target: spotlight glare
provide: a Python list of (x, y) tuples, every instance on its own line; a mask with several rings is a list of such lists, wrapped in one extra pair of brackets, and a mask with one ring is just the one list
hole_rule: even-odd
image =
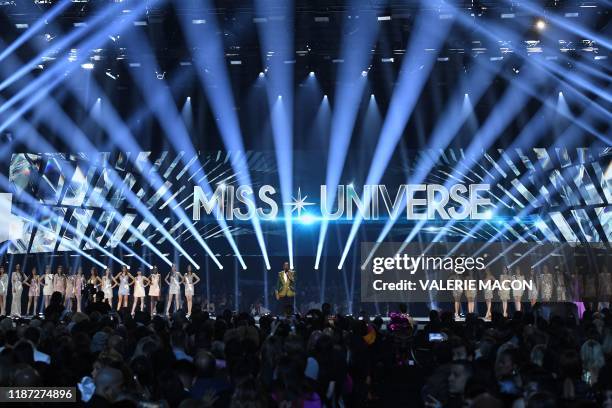
[(94, 64), (92, 63), (84, 63), (80, 66), (84, 69), (88, 70), (92, 70), (94, 68)]
[(310, 77), (314, 77), (315, 75), (315, 74), (312, 70), (309, 74)]
[(364, 70), (365, 71), (362, 71), (361, 75), (362, 77), (366, 77), (368, 74), (368, 72)]
[(264, 72), (260, 72), (258, 76), (260, 77), (258, 78), (263, 78), (265, 76)]
[(540, 19), (540, 20), (537, 21), (535, 25), (538, 30), (541, 31), (545, 29), (546, 27), (546, 23), (545, 21)]
[(309, 225), (315, 222), (316, 219), (312, 214), (306, 213), (302, 215), (299, 218), (300, 223), (305, 225)]

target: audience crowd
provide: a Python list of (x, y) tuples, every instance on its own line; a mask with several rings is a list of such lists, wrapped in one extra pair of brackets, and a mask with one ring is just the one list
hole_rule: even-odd
[(333, 315), (329, 303), (302, 315), (278, 317), (266, 315), (256, 320), (249, 314), (225, 310), (213, 317), (196, 306), (189, 320), (181, 310), (168, 319), (142, 312), (113, 311), (103, 302), (92, 302), (81, 312), (73, 313), (64, 309), (61, 295), (55, 292), (42, 318), (27, 320), (0, 319), (0, 386), (76, 386), (77, 401), (83, 406), (204, 407), (435, 407), (612, 407), (612, 316), (607, 308), (595, 313), (586, 311), (580, 320), (571, 315), (551, 317), (547, 320), (531, 313), (517, 312), (509, 319), (495, 313), (490, 323), (469, 314), (463, 322), (456, 322), (452, 312), (430, 311), (430, 322), (417, 325), (406, 313), (404, 304), (386, 320), (380, 317)]

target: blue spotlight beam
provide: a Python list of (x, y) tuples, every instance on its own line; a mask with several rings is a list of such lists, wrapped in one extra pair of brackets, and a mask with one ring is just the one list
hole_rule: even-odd
[[(419, 184), (424, 181), (454, 137), (472, 113), (472, 103), (477, 103), (493, 81), (496, 74), (501, 68), (501, 64), (496, 64), (487, 69), (483, 67), (490, 62), (479, 62), (472, 71), (464, 86), (459, 86), (446, 106), (428, 140), (430, 155), (423, 155), (419, 158), (415, 168), (415, 172), (410, 178), (409, 184)], [(374, 246), (363, 264), (362, 269), (367, 265), (377, 249), (387, 236), (397, 220), (391, 216), (386, 222), (378, 237)], [(403, 211), (407, 203), (403, 196), (398, 213)], [(422, 220), (417, 223), (417, 230), (426, 222)], [(416, 236), (416, 232), (409, 235), (411, 241)], [(464, 94), (464, 89), (470, 90), (470, 95)]]
[[(68, 241), (63, 241), (67, 246), (80, 255), (88, 259), (97, 265), (102, 268), (106, 268), (105, 264), (97, 260), (87, 253), (76, 246), (75, 246)], [(39, 228), (47, 229), (41, 223), (34, 219), (28, 217), (30, 216), (20, 209), (15, 209), (15, 213), (20, 217), (26, 219), (30, 221)], [(43, 206), (39, 208), (44, 208)]]
[[(602, 36), (584, 27), (577, 24), (566, 18), (563, 18), (551, 12), (547, 12), (538, 5), (530, 1), (523, 1), (519, 3), (512, 3), (512, 7), (522, 8), (535, 15), (546, 16), (547, 20), (555, 24), (555, 26), (564, 30), (569, 31), (581, 38), (594, 39), (597, 43), (610, 50), (612, 50), (612, 41), (609, 40), (609, 37)], [(511, 3), (509, 0), (505, 2)]]
[[(293, 40), (293, 18), (294, 2), (290, 0), (256, 0), (256, 13), (266, 18), (266, 22), (258, 24), (258, 28), (261, 45), (262, 59), (268, 66), (266, 77), (266, 88), (271, 115), (271, 120), (281, 192), (281, 197), (284, 203), (289, 203), (292, 197), (293, 181), (293, 68), (291, 61), (295, 59)], [(291, 208), (283, 205), (290, 268), (293, 268), (293, 237)], [(268, 19), (268, 17), (279, 15), (279, 10), (283, 15), (282, 19)]]
[[(418, 98), (434, 63), (438, 52), (451, 26), (450, 19), (440, 20), (437, 12), (424, 16), (423, 9), (417, 18), (416, 27), (410, 39), (410, 46), (402, 65), (399, 81), (394, 90), (381, 133), (368, 174), (366, 185), (374, 185), (379, 183), (398, 143)], [(337, 269), (342, 268), (363, 219), (359, 212), (354, 220)], [(369, 207), (371, 197), (368, 192), (364, 192), (363, 202)], [(423, 48), (435, 50), (420, 58)]]
[[(148, 6), (164, 0), (153, 0), (149, 2), (142, 2), (127, 15), (122, 13), (124, 6), (122, 3), (117, 3), (107, 7), (104, 10), (87, 21), (85, 25), (77, 28), (45, 50), (29, 61), (9, 77), (0, 83), (0, 91), (5, 89), (26, 75), (30, 73), (35, 66), (40, 63), (41, 59), (48, 54), (59, 53), (72, 46), (73, 42), (78, 40), (110, 19), (119, 20), (117, 26), (122, 26), (126, 23), (129, 24), (141, 15), (146, 10)], [(14, 96), (15, 99), (21, 99), (25, 97), (30, 93), (36, 91), (40, 85), (51, 78), (55, 77), (58, 73), (49, 74), (50, 70), (44, 75), (46, 80), (35, 83), (31, 83), (22, 89), (19, 93)], [(109, 24), (103, 29), (104, 37), (108, 37), (116, 26)], [(14, 104), (17, 100), (10, 99), (8, 103)], [(93, 49), (96, 47), (77, 47), (84, 49)], [(56, 64), (53, 66), (60, 66), (63, 64)], [(0, 108), (0, 114), (4, 109)]]
[(72, 4), (72, 0), (63, 0), (56, 4), (39, 18), (36, 22), (0, 53), (0, 63), (8, 56), (17, 50), (21, 46), (34, 36), (35, 36), (37, 32), (43, 28), (52, 21)]
[[(87, 139), (82, 133), (57, 105), (55, 101), (51, 98), (46, 101), (48, 102), (39, 108), (48, 114), (47, 109), (51, 109), (53, 119), (55, 123), (55, 126), (59, 126), (68, 131), (59, 133), (64, 137), (72, 136), (68, 142), (73, 144), (75, 143), (86, 152), (95, 152), (95, 147), (89, 143)], [(38, 142), (35, 147), (38, 149), (46, 143), (42, 142), (42, 138), (31, 128), (29, 132), (20, 132), (19, 135), (27, 135), (28, 139), (33, 137), (33, 135), (38, 135), (36, 138)], [(40, 91), (40, 94), (36, 95), (33, 99), (37, 99), (39, 95), (45, 95), (53, 87), (58, 85), (61, 81), (55, 80), (52, 85), (47, 87)], [(116, 185), (123, 185), (122, 181), (111, 169), (110, 174)], [(165, 256), (155, 249), (151, 248), (159, 257), (160, 255), (166, 263), (170, 263)], [(115, 215), (114, 208), (107, 203), (105, 203), (107, 207), (106, 210)], [(21, 114), (15, 114), (11, 116), (11, 123), (19, 118)], [(141, 239), (146, 239), (134, 229), (137, 236)], [(47, 145), (47, 151), (53, 151), (52, 146)], [(162, 226), (160, 231), (165, 234), (169, 235)], [(169, 241), (173, 242), (176, 247), (178, 244), (170, 237)], [(148, 246), (153, 246), (147, 241), (142, 241)], [(75, 90), (76, 96), (81, 96), (79, 91)], [(179, 251), (184, 252), (179, 246)], [(188, 259), (191, 259), (186, 253)], [(6, 123), (1, 126), (6, 126)], [(145, 213), (145, 218), (148, 218)]]
[[(20, 200), (25, 198), (25, 202), (39, 211), (44, 215), (50, 217), (58, 217), (57, 214), (53, 213), (50, 209), (41, 204), (29, 194), (23, 191), (19, 194)], [(124, 262), (102, 247), (96, 242), (90, 238), (83, 235), (82, 238), (86, 240), (91, 245), (121, 265), (126, 265)], [(58, 235), (58, 239), (61, 244), (64, 244), (80, 253), (85, 253), (73, 244), (67, 239), (62, 239), (63, 237)], [(61, 227), (65, 228), (76, 236), (81, 234), (69, 223), (61, 219)], [(10, 191), (10, 183), (7, 177), (0, 174), (0, 182), (4, 187), (6, 191)], [(21, 209), (15, 210), (20, 214), (24, 213)], [(37, 221), (35, 225), (40, 225)], [(23, 218), (29, 218), (27, 215)]]
[[(528, 140), (532, 143), (536, 143), (541, 133), (536, 133), (544, 124), (545, 120), (538, 119), (547, 117), (542, 114), (535, 116), (523, 130), (510, 148), (510, 151), (516, 148), (523, 147)], [(505, 223), (503, 228), (490, 239), (485, 246), (481, 247), (475, 255), (481, 252), (491, 243), (501, 237), (508, 228), (513, 226), (523, 217), (528, 215), (541, 205), (542, 197), (540, 196), (538, 200), (529, 202), (511, 222)], [(576, 125), (577, 121), (574, 121), (558, 139), (555, 145), (552, 149), (559, 147), (570, 148), (578, 144), (580, 139), (580, 131)], [(529, 185), (533, 180), (528, 177), (528, 174), (524, 174), (518, 184)], [(480, 221), (470, 230), (469, 235), (480, 228), (484, 225), (484, 221)], [(547, 190), (557, 190), (551, 180), (546, 187)], [(582, 118), (586, 117), (593, 112), (587, 107), (583, 113)], [(467, 239), (463, 238), (455, 247), (451, 253), (462, 243)], [(512, 187), (511, 194), (516, 191), (516, 186)], [(487, 181), (494, 182), (498, 179), (488, 179)], [(506, 195), (504, 201), (508, 200), (510, 196)], [(496, 209), (493, 216), (497, 213)]]
[[(252, 184), (245, 151), (238, 117), (234, 108), (235, 103), (225, 63), (225, 58), (222, 41), (217, 34), (218, 30), (217, 17), (211, 13), (206, 13), (206, 24), (193, 25), (187, 15), (182, 15), (182, 26), (194, 50), (194, 57), (198, 67), (197, 72), (207, 98), (218, 120), (217, 122), (226, 150), (232, 153), (230, 157), (232, 167), (240, 185), (252, 186)], [(271, 268), (259, 218), (256, 213), (250, 217), (267, 270)], [(211, 9), (209, 2), (205, 0), (204, 9)], [(197, 43), (201, 48), (194, 47)], [(202, 38), (208, 39), (202, 42)], [(205, 72), (202, 68), (206, 68)]]
[[(116, 25), (101, 31), (83, 44), (82, 47), (86, 49), (94, 48), (108, 36), (112, 32), (119, 32), (128, 27), (131, 22), (137, 18), (146, 8), (144, 4), (134, 10), (125, 18)], [(129, 201), (147, 218), (154, 218), (152, 222), (169, 241), (198, 269), (198, 265), (170, 235), (163, 227), (137, 199), (131, 191), (125, 190)], [(211, 251), (198, 234), (194, 234), (197, 240), (204, 248), (213, 259), (222, 270), (222, 266)], [(79, 101), (85, 105), (86, 99), (79, 90), (73, 88), (73, 92)], [(55, 70), (61, 69), (57, 65), (32, 83), (35, 83), (45, 76)], [(118, 126), (113, 129), (107, 129), (111, 137), (117, 129), (121, 129), (126, 130), (124, 126)], [(186, 225), (194, 230), (193, 226), (184, 213), (178, 217), (187, 219)], [(69, 67), (69, 72), (75, 69), (83, 58), (82, 55), (70, 69)], [(117, 184), (122, 183), (116, 174), (112, 173), (110, 175)], [(52, 87), (47, 87), (42, 95), (46, 94), (53, 86), (56, 86), (60, 81), (55, 80)], [(114, 124), (120, 125), (121, 123), (116, 114), (111, 118), (115, 118)], [(102, 124), (108, 124), (109, 117), (106, 117)], [(130, 136), (129, 132), (125, 132), (125, 136)], [(163, 184), (158, 180), (158, 187)], [(10, 106), (10, 104), (4, 104), (3, 107)], [(121, 137), (120, 140), (126, 140)], [(142, 210), (146, 210), (143, 214)]]
[[(176, 151), (182, 151), (186, 153), (181, 157), (190, 174), (195, 175), (195, 171), (190, 160), (197, 157), (197, 153), (193, 147), (181, 116), (168, 89), (160, 84), (159, 80), (152, 78), (145, 82), (134, 73), (133, 76), (149, 107), (155, 114)], [(213, 259), (219, 268), (223, 269), (216, 256), (202, 238), (184, 212), (179, 206), (173, 206), (179, 213), (179, 217), (185, 221), (187, 227), (198, 242)], [(247, 268), (233, 238), (227, 229), (227, 225), (223, 217), (216, 217), (220, 225), (225, 229), (224, 234), (243, 268)], [(135, 47), (146, 50), (150, 50), (148, 43), (142, 36), (135, 32), (128, 36), (128, 43)], [(159, 69), (153, 57), (142, 61), (144, 69), (151, 72)], [(212, 195), (213, 191), (208, 182), (204, 179), (199, 183), (207, 195)], [(197, 159), (197, 169), (203, 167)], [(175, 199), (171, 197), (171, 202), (175, 204)], [(172, 196), (168, 193), (166, 201)], [(158, 181), (162, 185), (161, 180)]]
[[(26, 122), (20, 120), (19, 125), (16, 129), (17, 133), (17, 137), (22, 137), (24, 142), (31, 151), (46, 151), (50, 152), (54, 151), (53, 147), (46, 142), (38, 133), (37, 131)], [(137, 229), (130, 225), (128, 229), (167, 264), (171, 265), (172, 263), (140, 233)], [(79, 129), (75, 127), (68, 127), (67, 129), (73, 129), (74, 133), (70, 132), (62, 133), (62, 135), (72, 135), (77, 136), (70, 141), (77, 143), (78, 147), (89, 143), (81, 134)], [(115, 219), (120, 216), (114, 207), (104, 200), (101, 204), (104, 209)], [(54, 110), (55, 118), (58, 123), (63, 124), (63, 119), (65, 119), (65, 114), (60, 110)], [(114, 180), (115, 184), (125, 187), (121, 179), (115, 175)], [(49, 107), (54, 107), (54, 102), (52, 99), (44, 106)], [(94, 152), (93, 146), (91, 146), (84, 151)], [(73, 173), (75, 169), (68, 169)]]
[[(343, 35), (341, 49), (343, 62), (340, 66), (333, 105), (331, 129), (331, 140), (328, 153), (326, 176), (327, 194), (320, 199), (326, 199), (327, 207), (332, 210), (345, 161), (352, 133), (367, 80), (367, 66), (371, 59), (371, 50), (378, 31), (379, 24), (372, 22), (374, 15), (361, 16), (348, 35)], [(329, 222), (324, 216), (319, 231), (319, 237), (314, 269), (318, 269)], [(352, 21), (346, 15), (343, 21), (347, 25)], [(354, 6), (361, 2), (353, 1)]]

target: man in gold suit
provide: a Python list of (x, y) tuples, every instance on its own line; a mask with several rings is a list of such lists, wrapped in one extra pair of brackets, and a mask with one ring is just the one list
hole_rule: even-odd
[(290, 314), (293, 310), (293, 302), (295, 295), (295, 283), (296, 275), (295, 271), (291, 270), (288, 262), (284, 262), (283, 266), (283, 270), (279, 272), (278, 276), (277, 287), (275, 291), (275, 295), (280, 304), (283, 313)]

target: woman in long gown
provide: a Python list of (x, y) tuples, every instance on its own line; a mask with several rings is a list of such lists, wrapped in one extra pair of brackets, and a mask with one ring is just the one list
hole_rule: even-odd
[(65, 294), (66, 296), (66, 276), (63, 270), (62, 266), (59, 266), (57, 270), (57, 274), (53, 276), (53, 291), (56, 292), (60, 292), (64, 298)]
[(21, 301), (22, 303), (23, 277), (20, 269), (20, 265), (17, 265), (16, 269), (11, 275), (12, 294), (11, 311), (10, 315), (13, 317), (21, 317)]
[(82, 267), (78, 267), (77, 273), (75, 277), (74, 288), (74, 293), (76, 301), (76, 306), (77, 312), (81, 312), (82, 304), (82, 292), (84, 288), (84, 283), (85, 281), (82, 269)]
[(72, 311), (73, 307), (74, 295), (75, 295), (74, 291), (75, 283), (75, 274), (70, 273), (65, 279), (65, 306), (67, 310)]
[(40, 294), (40, 289), (41, 277), (37, 273), (35, 266), (32, 270), (32, 275), (28, 278), (26, 278), (22, 283), (29, 287), (28, 294), (28, 302), (27, 306), (26, 315), (30, 315), (30, 308), (32, 311), (32, 315), (35, 315), (37, 307)]
[(6, 301), (8, 293), (8, 286), (9, 288), (8, 279), (8, 275), (5, 271), (4, 267), (0, 265), (0, 316), (6, 316)]

